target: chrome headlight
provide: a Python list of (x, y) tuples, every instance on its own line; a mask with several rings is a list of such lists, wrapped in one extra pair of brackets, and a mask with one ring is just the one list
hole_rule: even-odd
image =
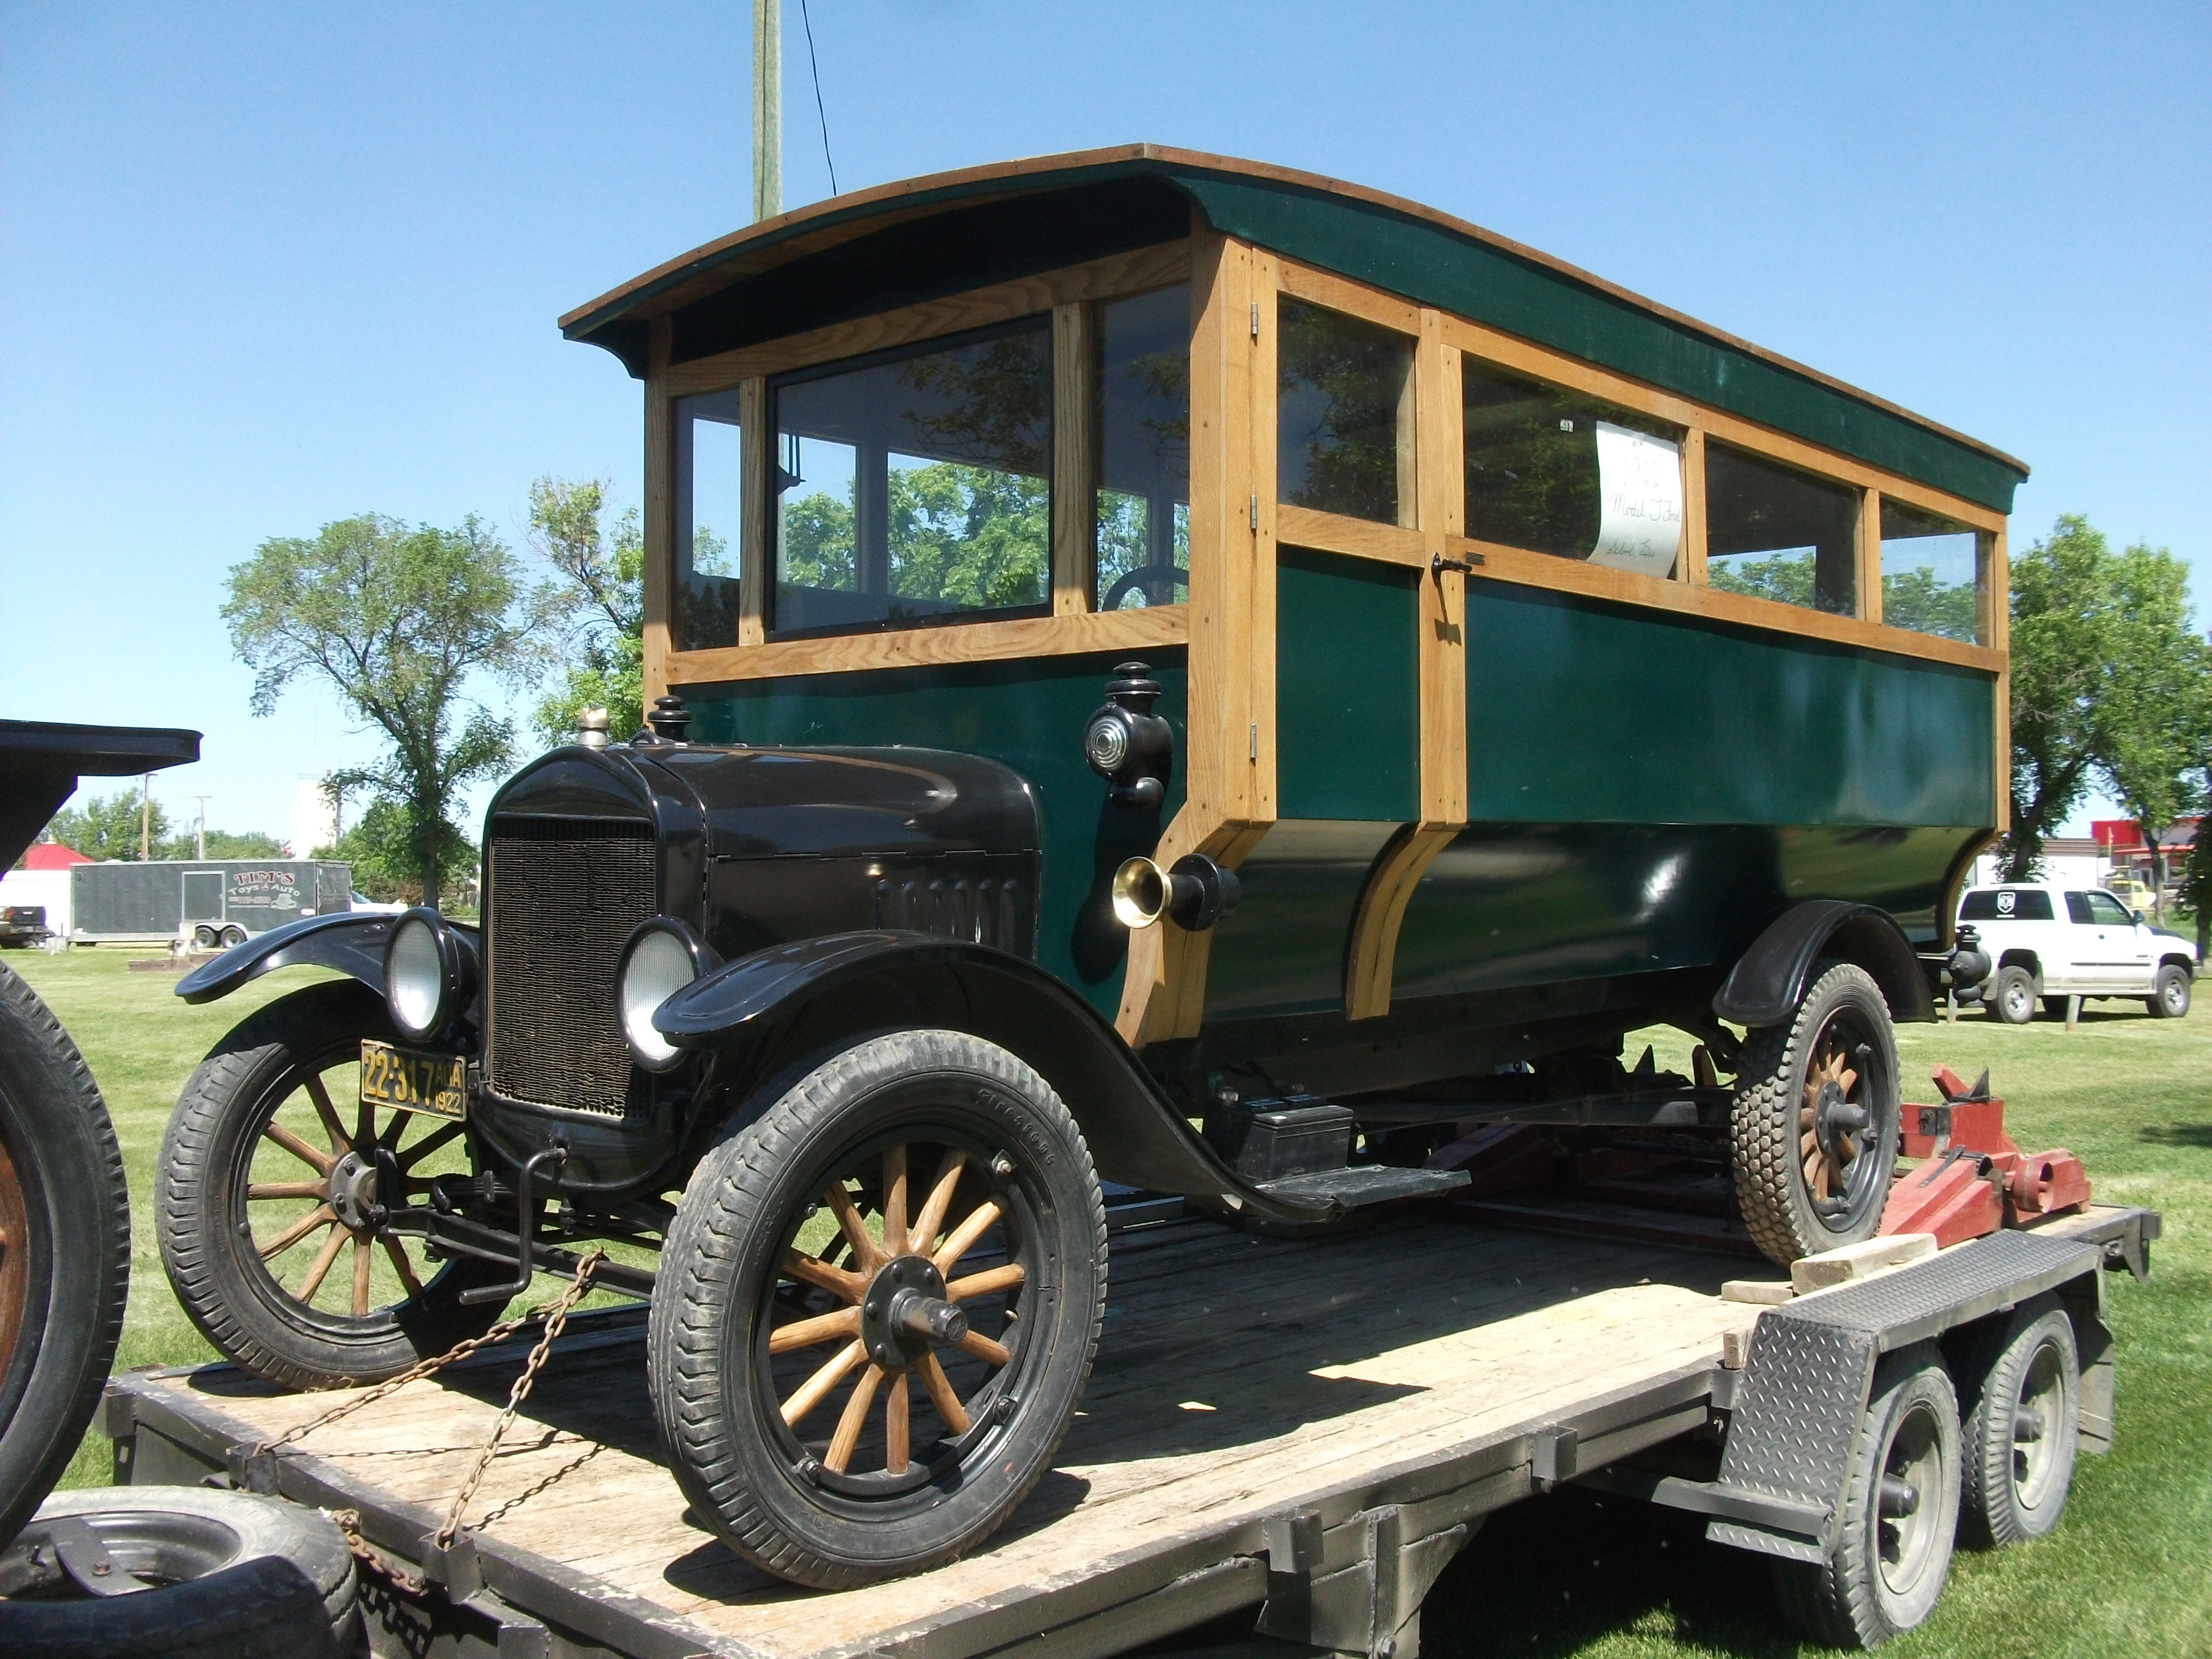
[(684, 924), (670, 917), (654, 917), (638, 926), (624, 944), (617, 966), (617, 1001), (623, 1036), (636, 1065), (654, 1073), (670, 1070), (682, 1059), (684, 1054), (653, 1025), (653, 1015), (668, 999), (720, 964), (717, 957)]
[(428, 1040), (452, 1021), (474, 991), (474, 957), (452, 928), (434, 909), (418, 907), (401, 914), (387, 940), (385, 958), (386, 998), (392, 1020), (403, 1035), (416, 1041)]

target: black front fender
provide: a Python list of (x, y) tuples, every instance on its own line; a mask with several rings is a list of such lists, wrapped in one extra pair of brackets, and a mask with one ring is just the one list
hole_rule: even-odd
[(1190, 1196), (1229, 1197), (1252, 1212), (1288, 1219), (1309, 1219), (1321, 1213), (1257, 1192), (1232, 1172), (1196, 1133), (1106, 1021), (1065, 985), (1025, 959), (975, 944), (917, 933), (862, 932), (825, 936), (774, 947), (733, 961), (670, 998), (653, 1015), (654, 1026), (679, 1048), (728, 1050), (770, 1041), (804, 1013), (817, 1012), (810, 1041), (890, 1025), (931, 1025), (963, 1030), (999, 1044), (1035, 1067), (1062, 1097), (1078, 1121), (1102, 1178), (1135, 1188)]
[[(385, 947), (396, 915), (340, 913), (300, 919), (249, 939), (191, 971), (175, 986), (175, 994), (194, 1005), (218, 1000), (268, 971), (284, 967), (308, 964), (334, 969), (383, 994)], [(466, 945), (475, 946), (475, 930), (455, 926)]]
[(1867, 971), (1881, 988), (1893, 1019), (1900, 1023), (1929, 1022), (1936, 1018), (1931, 991), (1916, 951), (1893, 917), (1875, 907), (1839, 900), (1814, 900), (1796, 905), (1772, 921), (1735, 965), (1713, 1000), (1714, 1012), (1722, 1019), (1748, 1027), (1775, 1025), (1788, 1018), (1802, 999), (1813, 964), (1823, 956), (1849, 962)]

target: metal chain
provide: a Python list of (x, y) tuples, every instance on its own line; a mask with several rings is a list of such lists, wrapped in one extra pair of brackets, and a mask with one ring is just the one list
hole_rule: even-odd
[(546, 1308), (544, 1330), (511, 1389), (509, 1401), (477, 1457), (473, 1468), (453, 1498), (434, 1540), (441, 1550), (450, 1547), (460, 1528), (461, 1517), (490, 1464), (503, 1437), (526, 1398), (575, 1304), (588, 1291), (592, 1277), (607, 1253), (596, 1246), (580, 1262), (574, 1282)]
[(395, 1567), (370, 1546), (360, 1530), (358, 1510), (350, 1509), (324, 1511), (337, 1528), (349, 1553), (363, 1568), (386, 1581), (404, 1594), (418, 1596), (427, 1592), (427, 1581)]
[[(441, 1548), (449, 1547), (459, 1531), (459, 1518), (471, 1499), (574, 1308), (590, 1291), (598, 1267), (608, 1258), (605, 1249), (593, 1247), (578, 1262), (573, 1281), (550, 1303), (507, 1319), (311, 1419), (256, 1446), (253, 1457), (274, 1451), (386, 1397), (411, 1382), (431, 1376), (477, 1351), (501, 1341), (526, 1326), (542, 1320), (545, 1328), (510, 1392), (509, 1401), (465, 1482), (456, 1496), (434, 1540)], [(357, 1529), (357, 1512), (349, 1510), (332, 1512), (354, 1554), (389, 1577), (393, 1570), (370, 1554)], [(394, 1580), (420, 1589), (420, 1583), (398, 1574)]]

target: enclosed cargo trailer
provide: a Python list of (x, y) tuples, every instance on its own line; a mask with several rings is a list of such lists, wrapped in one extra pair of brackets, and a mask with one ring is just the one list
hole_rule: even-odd
[(338, 861), (300, 860), (108, 862), (76, 866), (71, 871), (71, 940), (86, 944), (186, 938), (203, 947), (232, 944), (302, 918), (350, 910), (350, 865)]

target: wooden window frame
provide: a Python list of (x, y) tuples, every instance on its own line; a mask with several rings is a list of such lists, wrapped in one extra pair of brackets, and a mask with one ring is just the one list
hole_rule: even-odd
[[(1096, 304), (1191, 280), (1192, 245), (1176, 240), (678, 364), (669, 363), (669, 320), (652, 323), (646, 388), (645, 674), (648, 699), (682, 685), (866, 670), (1158, 648), (1189, 642), (1191, 607), (1184, 604), (1101, 613), (1091, 610), (1091, 342)], [(766, 428), (770, 377), (1038, 315), (1050, 316), (1054, 368), (1054, 511), (1049, 536), (1052, 614), (774, 641), (764, 636), (773, 437)], [(673, 421), (677, 398), (734, 388), (739, 392), (744, 504), (740, 535), (738, 637), (733, 645), (674, 650), (671, 633), (673, 567)]]

